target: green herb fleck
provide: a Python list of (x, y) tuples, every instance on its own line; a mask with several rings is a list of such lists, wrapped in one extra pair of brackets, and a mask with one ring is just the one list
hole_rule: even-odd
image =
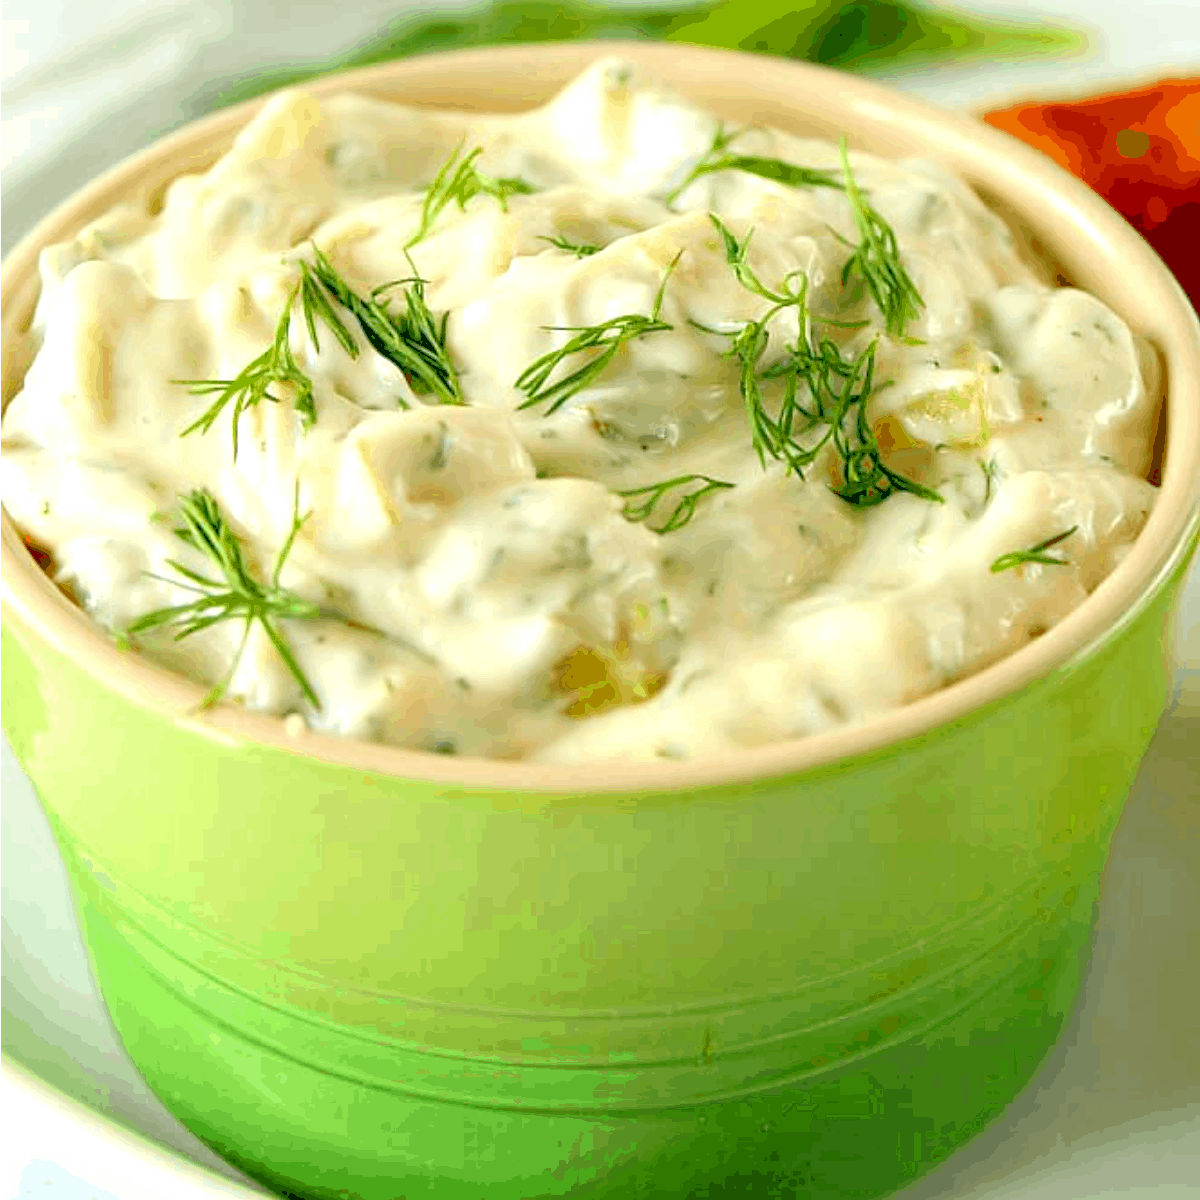
[(994, 458), (987, 461), (977, 460), (985, 481), (984, 505), (989, 504), (998, 472), (998, 466)]
[(538, 239), (544, 241), (559, 249), (572, 254), (579, 258), (587, 257), (597, 253), (603, 248), (593, 244), (572, 242), (563, 235), (551, 237), (543, 236)]
[(197, 594), (198, 598), (190, 603), (154, 610), (135, 620), (124, 632), (128, 636), (161, 626), (180, 626), (176, 641), (226, 620), (243, 620), (243, 635), (227, 673), (201, 703), (205, 709), (220, 700), (237, 669), (254, 622), (258, 622), (306, 697), (316, 706), (320, 701), (275, 622), (281, 619), (314, 619), (324, 615), (319, 606), (279, 586), (279, 576), (305, 518), (298, 515), (298, 491), (291, 529), (278, 555), (269, 585), (261, 583), (249, 571), (240, 542), (223, 515), (215, 498), (205, 489), (196, 489), (177, 501), (181, 525), (175, 529), (176, 536), (210, 560), (219, 570), (222, 579), (213, 579), (171, 559), (168, 563), (183, 580), (151, 576)]
[(1069, 560), (1045, 553), (1050, 548), (1060, 543), (1073, 534), (1079, 527), (1075, 525), (1064, 531), (1047, 539), (1028, 549), (1013, 552), (1000, 556), (991, 565), (991, 572), (998, 573), (1028, 563), (1065, 566), (1069, 564)]
[[(733, 484), (700, 474), (689, 474), (644, 487), (619, 491), (615, 494), (628, 499), (621, 512), (627, 520), (634, 522), (646, 521), (652, 514), (659, 501), (670, 491), (701, 480), (704, 485), (682, 496), (663, 526), (651, 527), (654, 532), (661, 534), (671, 532), (687, 524), (695, 512), (698, 503), (704, 496), (719, 490), (733, 488)], [(634, 502), (637, 497), (645, 497), (639, 503)]]
[(435, 450), (428, 463), (429, 469), (438, 472), (446, 467), (449, 457), (451, 444), (451, 438), (448, 426), (443, 422), (439, 422), (439, 433)]

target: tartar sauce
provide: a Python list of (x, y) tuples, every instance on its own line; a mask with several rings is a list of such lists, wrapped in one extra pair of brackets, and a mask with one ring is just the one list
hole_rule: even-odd
[[(925, 158), (894, 162), (766, 128), (734, 129), (611, 58), (595, 64), (541, 109), (516, 116), (427, 111), (344, 93), (319, 101), (296, 89), (274, 95), (211, 170), (175, 180), (156, 214), (124, 206), (42, 255), (33, 363), (3, 419), (3, 502), (31, 542), (48, 552), (56, 579), (100, 623), (158, 662), (216, 687), (227, 699), (329, 732), (443, 753), (562, 762), (698, 757), (858, 723), (979, 670), (1038, 636), (1079, 605), (1124, 555), (1154, 503), (1148, 473), (1158, 392), (1152, 355), (1104, 303), (1074, 288), (1048, 286), (999, 219), (950, 171)], [(215, 549), (196, 532), (197, 512), (223, 531)], [(232, 545), (250, 600), (229, 576)]]

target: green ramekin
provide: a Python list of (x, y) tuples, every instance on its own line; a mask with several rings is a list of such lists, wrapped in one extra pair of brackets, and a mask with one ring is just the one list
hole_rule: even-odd
[[(867, 150), (936, 153), (992, 196), (1060, 265), (1159, 345), (1168, 383), (1160, 500), (1132, 553), (1077, 613), (1005, 662), (867, 726), (701, 764), (563, 768), (449, 759), (289, 731), (282, 721), (226, 707), (196, 714), (202, 689), (117, 649), (40, 574), (4, 518), (4, 727), (43, 800), (67, 863), (94, 969), (120, 1035), (152, 1088), (196, 1134), (252, 1174), (290, 1193), (342, 1200), (531, 1200), (535, 1197), (873, 1197), (900, 1187), (975, 1133), (1029, 1082), (1075, 1004), (1110, 834), (1166, 699), (1169, 619), (1200, 527), (1200, 330), (1170, 273), (1115, 213), (1049, 162), (999, 133), (825, 69), (691, 47), (604, 43), (500, 48), (415, 59), (324, 81), (421, 103), (515, 109), (538, 102), (598, 54), (617, 50), (726, 113), (834, 135), (844, 128)], [(207, 164), (253, 105), (202, 121), (116, 169), (48, 219), (12, 254), (4, 270), (5, 399), (24, 371), (19, 339), (36, 297), (36, 253), (124, 195), (150, 196), (175, 174)]]

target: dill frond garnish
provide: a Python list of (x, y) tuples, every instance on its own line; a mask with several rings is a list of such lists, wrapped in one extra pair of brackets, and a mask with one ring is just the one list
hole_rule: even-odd
[(232, 403), (232, 435), (234, 460), (238, 452), (238, 428), (241, 414), (264, 400), (279, 402), (281, 397), (272, 391), (273, 387), (286, 386), (292, 388), (293, 404), (307, 430), (316, 420), (312, 380), (296, 361), (291, 349), (289, 337), (292, 307), (296, 296), (300, 295), (304, 319), (315, 350), (319, 350), (316, 323), (318, 317), (328, 326), (351, 357), (357, 357), (358, 348), (346, 327), (303, 268), (302, 280), (290, 293), (268, 349), (254, 359), (232, 380), (172, 380), (196, 395), (216, 394), (216, 399), (200, 417), (181, 432), (180, 436), (186, 436), (198, 430), (206, 434), (226, 407)]
[(768, 323), (779, 312), (787, 308), (796, 308), (799, 339), (804, 340), (809, 320), (807, 301), (808, 277), (801, 271), (788, 274), (775, 292), (764, 285), (749, 265), (748, 254), (753, 228), (740, 241), (715, 214), (709, 213), (710, 219), (721, 238), (726, 260), (743, 287), (769, 302), (771, 306), (759, 320), (745, 322), (736, 332), (724, 335), (731, 338), (730, 355), (740, 363), (739, 386), (751, 432), (752, 444), (764, 468), (768, 457), (785, 461), (789, 469), (801, 477), (804, 469), (815, 455), (800, 445), (792, 435), (792, 422), (796, 393), (794, 376), (786, 391), (784, 405), (779, 419), (771, 417), (767, 410), (761, 388), (758, 364), (769, 343)]
[[(944, 498), (940, 494), (894, 471), (884, 463), (880, 446), (867, 417), (866, 405), (872, 391), (876, 343), (872, 342), (860, 360), (861, 374), (857, 365), (854, 374), (847, 379), (840, 408), (832, 423), (833, 440), (841, 459), (842, 487), (832, 489), (836, 495), (859, 508), (871, 507), (880, 503), (897, 491), (908, 492), (928, 501), (942, 503)], [(846, 431), (844, 417), (852, 406), (855, 410), (855, 420), (850, 434)]]
[(698, 178), (704, 175), (727, 170), (738, 170), (793, 187), (828, 187), (840, 190), (845, 186), (835, 170), (803, 167), (775, 158), (727, 153), (728, 146), (745, 132), (744, 128), (728, 134), (720, 123), (709, 148), (679, 184), (666, 195), (664, 202), (669, 208), (684, 190)]
[[(611, 318), (594, 326), (547, 326), (546, 330), (576, 333), (564, 345), (538, 358), (526, 368), (513, 384), (528, 397), (517, 408), (524, 409), (546, 401), (551, 402), (544, 415), (550, 415), (602, 373), (624, 343), (652, 333), (672, 330), (673, 326), (661, 319), (661, 308), (668, 281), (681, 255), (680, 250), (666, 270), (649, 315), (629, 314)], [(562, 363), (573, 355), (592, 350), (598, 351), (572, 372), (552, 383), (550, 377)]]
[(997, 573), (1028, 563), (1064, 566), (1069, 565), (1069, 560), (1052, 555), (1046, 554), (1047, 550), (1060, 543), (1077, 531), (1079, 525), (1074, 525), (1068, 529), (1041, 542), (1025, 550), (1021, 550), (1002, 555), (991, 564), (990, 572)]
[(333, 308), (307, 263), (301, 262), (300, 293), (303, 313), (307, 329), (315, 351), (320, 351), (315, 319), (317, 315), (333, 333), (336, 339), (352, 359), (357, 359), (360, 350), (353, 337)]
[[(760, 319), (745, 322), (737, 331), (724, 335), (731, 338), (730, 355), (740, 363), (739, 386), (751, 433), (752, 444), (761, 464), (764, 468), (768, 457), (785, 462), (788, 470), (802, 479), (804, 470), (815, 458), (828, 435), (815, 446), (807, 447), (797, 440), (794, 420), (798, 414), (806, 418), (810, 430), (818, 421), (820, 416), (802, 408), (798, 402), (800, 347), (807, 349), (810, 318), (807, 301), (808, 278), (801, 270), (785, 277), (776, 291), (763, 284), (749, 265), (748, 252), (753, 230), (740, 240), (711, 212), (710, 219), (721, 238), (727, 262), (743, 287), (769, 302), (771, 306)], [(789, 359), (786, 372), (775, 369), (760, 373), (758, 364), (769, 343), (768, 323), (779, 312), (794, 307), (797, 315), (797, 349)], [(772, 417), (767, 409), (760, 381), (781, 375), (785, 376), (785, 392), (778, 417)]]
[[(803, 271), (798, 270), (787, 275), (781, 283), (779, 291), (772, 291), (762, 283), (749, 265), (748, 255), (753, 229), (749, 230), (741, 243), (714, 213), (709, 212), (709, 218), (721, 238), (726, 260), (740, 284), (749, 291), (769, 301), (774, 305), (768, 317), (786, 307), (798, 307), (802, 316), (806, 316), (807, 277)], [(792, 281), (798, 278), (802, 281), (798, 287), (791, 287)]]
[[(859, 508), (877, 504), (896, 491), (905, 491), (941, 503), (941, 495), (885, 466), (865, 409), (873, 387), (876, 341), (854, 359), (848, 359), (829, 337), (814, 341), (810, 333), (812, 318), (807, 303), (807, 277), (799, 271), (788, 274), (775, 292), (761, 282), (747, 263), (752, 230), (740, 241), (713, 213), (709, 215), (722, 240), (726, 258), (740, 284), (772, 305), (759, 320), (746, 322), (732, 334), (730, 354), (740, 362), (739, 385), (755, 450), (764, 468), (768, 457), (785, 463), (787, 471), (800, 477), (831, 440), (842, 461), (843, 487), (831, 489), (843, 499)], [(784, 358), (761, 372), (757, 366), (770, 341), (766, 323), (785, 307), (797, 310), (797, 339)], [(784, 390), (777, 417), (768, 411), (760, 384), (769, 379), (783, 379)], [(800, 384), (807, 388), (810, 408), (800, 403)], [(824, 429), (815, 440), (802, 440), (824, 425)]]
[(539, 239), (547, 242), (558, 249), (574, 254), (577, 258), (584, 258), (598, 253), (603, 247), (593, 244), (572, 242), (563, 235), (551, 237), (542, 235)]
[(689, 184), (703, 175), (724, 170), (739, 170), (796, 188), (826, 187), (844, 191), (849, 199), (859, 238), (857, 245), (837, 236), (854, 250), (842, 269), (842, 285), (857, 271), (883, 315), (887, 333), (900, 338), (908, 321), (916, 318), (924, 305), (919, 292), (902, 264), (894, 231), (865, 197), (854, 178), (849, 162), (845, 137), (841, 143), (841, 178), (834, 169), (800, 167), (778, 159), (729, 154), (727, 148), (744, 130), (728, 133), (719, 125), (709, 149), (678, 186), (664, 197), (669, 207)]
[[(733, 488), (733, 484), (700, 474), (688, 474), (646, 487), (617, 491), (617, 495), (627, 499), (621, 513), (630, 522), (639, 522), (648, 520), (660, 500), (670, 491), (698, 481), (703, 481), (703, 486), (683, 495), (663, 525), (655, 527), (649, 526), (655, 533), (664, 534), (685, 526), (694, 514), (698, 503), (705, 496), (718, 490)], [(645, 497), (639, 503), (634, 501), (639, 497)]]
[(520, 178), (508, 177), (495, 178), (480, 171), (475, 164), (484, 151), (479, 146), (463, 155), (464, 143), (460, 141), (425, 192), (418, 229), (405, 245), (405, 249), (409, 249), (426, 236), (432, 228), (441, 212), (453, 201), (465, 213), (467, 201), (482, 194), (494, 197), (506, 213), (508, 198), (516, 194), (529, 194), (535, 191), (533, 186)]
[[(465, 404), (458, 377), (446, 345), (447, 313), (438, 320), (429, 308), (424, 295), (425, 281), (414, 272), (412, 277), (390, 282), (377, 288), (365, 299), (356, 293), (319, 248), (313, 245), (314, 263), (302, 265), (307, 278), (310, 273), (355, 318), (367, 340), (376, 351), (400, 369), (417, 394), (434, 394), (442, 404)], [(406, 285), (403, 313), (395, 314), (375, 298), (390, 288)], [(400, 408), (408, 407), (401, 397)]]
[(279, 576), (305, 518), (298, 514), (298, 491), (291, 530), (278, 554), (269, 584), (262, 583), (251, 574), (236, 536), (211, 493), (201, 487), (177, 500), (181, 525), (175, 529), (176, 536), (210, 560), (220, 573), (220, 579), (210, 578), (173, 559), (167, 562), (182, 579), (156, 578), (197, 594), (195, 601), (148, 612), (126, 627), (126, 636), (163, 626), (179, 626), (175, 641), (230, 619), (244, 622), (243, 635), (228, 671), (202, 702), (204, 709), (219, 701), (236, 671), (253, 625), (257, 621), (309, 701), (318, 706), (320, 701), (275, 622), (281, 619), (313, 619), (324, 615), (319, 606), (280, 587)]
[(924, 306), (923, 299), (901, 261), (896, 236), (891, 227), (864, 197), (855, 180), (850, 167), (846, 142), (843, 136), (840, 148), (844, 177), (844, 189), (849, 199), (860, 240), (843, 267), (842, 280), (843, 287), (853, 273), (859, 274), (884, 318), (885, 328), (890, 335), (901, 337), (908, 321), (916, 318)]

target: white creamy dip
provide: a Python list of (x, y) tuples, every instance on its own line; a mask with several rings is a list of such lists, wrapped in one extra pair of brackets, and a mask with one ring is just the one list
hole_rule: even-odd
[[(3, 503), (30, 540), (50, 553), (56, 579), (103, 625), (118, 635), (147, 613), (197, 600), (180, 567), (219, 580), (213, 560), (175, 534), (180, 497), (206, 489), (264, 587), (285, 548), (278, 586), (308, 612), (274, 621), (296, 670), (260, 625), (229, 618), (182, 638), (170, 622), (130, 635), (135, 650), (211, 686), (230, 672), (225, 698), (333, 733), (446, 753), (565, 762), (706, 756), (855, 723), (924, 695), (1011, 653), (1073, 611), (1126, 553), (1155, 500), (1147, 475), (1158, 392), (1152, 358), (1112, 311), (1082, 291), (1048, 286), (1019, 256), (1009, 231), (959, 179), (934, 162), (848, 154), (861, 199), (891, 232), (921, 301), (904, 322), (889, 321), (851, 259), (864, 237), (837, 146), (756, 127), (739, 132), (723, 153), (814, 169), (834, 185), (798, 186), (740, 167), (703, 171), (719, 122), (616, 60), (598, 62), (540, 110), (511, 117), (424, 111), (344, 93), (319, 102), (297, 90), (276, 94), (211, 170), (176, 180), (157, 214), (122, 207), (42, 256), (35, 359), (3, 419)], [(376, 301), (398, 315), (417, 272), (464, 402), (444, 403), (374, 347), (354, 313), (321, 291), (357, 355), (317, 315), (315, 347), (297, 295), (284, 339), (299, 372), (311, 382), (311, 420), (288, 382), (240, 414), (235, 458), (232, 403), (186, 436), (219, 396), (179, 381), (232, 380), (268, 348), (302, 273), (319, 252), (359, 298), (390, 282)], [(792, 447), (816, 451), (797, 471), (752, 437), (753, 402), (779, 428), (790, 363), (800, 351), (825, 354), (845, 409), (812, 395), (812, 374), (796, 374)], [(531, 367), (588, 328), (618, 329), (622, 317), (660, 326), (622, 340), (579, 390), (553, 388), (605, 349), (579, 349), (530, 384)], [(426, 192), (444, 165), (478, 150), (473, 168), (514, 184), (430, 210)], [(877, 444), (901, 486), (874, 504), (847, 501), (847, 452)], [(691, 476), (660, 494), (620, 495)], [(744, 250), (751, 274), (736, 271), (730, 246)]]

